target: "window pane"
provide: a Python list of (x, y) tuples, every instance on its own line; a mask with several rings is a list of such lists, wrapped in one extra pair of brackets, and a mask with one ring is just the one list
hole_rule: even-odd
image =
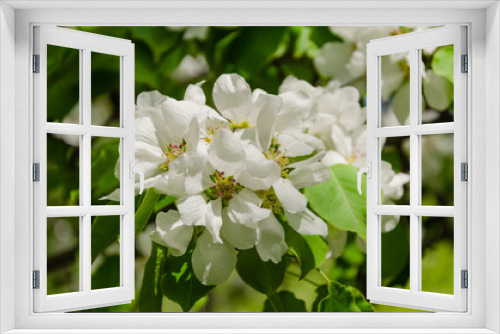
[(386, 205), (390, 205), (394, 204), (401, 205), (410, 205), (409, 183), (410, 167), (409, 159), (410, 155), (409, 137), (389, 137), (387, 138), (380, 138), (380, 143), (383, 147), (381, 153), (381, 168), (380, 172), (381, 178), (381, 204)]
[(421, 136), (422, 172), (422, 205), (454, 206), (454, 134), (440, 134), (438, 135), (426, 135)]
[(79, 185), (80, 175), (80, 157), (79, 153), (80, 137), (75, 135), (69, 135), (47, 134), (47, 206), (74, 206), (80, 205)]
[(80, 291), (79, 274), (79, 249), (80, 217), (65, 217), (63, 218), (47, 218), (47, 295)]
[(99, 216), (92, 218), (91, 251), (92, 257), (92, 263), (91, 270), (92, 274), (91, 283), (92, 290), (116, 287), (120, 287), (120, 244), (119, 240), (121, 221), (121, 216)]
[(91, 52), (91, 95), (92, 99), (91, 112), (91, 124), (99, 126), (120, 126), (120, 57), (101, 53)]
[(381, 66), (381, 127), (392, 126), (409, 125), (410, 101), (410, 92), (409, 79), (410, 75), (409, 58), (409, 52), (380, 56)]
[(80, 71), (79, 60), (80, 50), (50, 45), (47, 45), (47, 122), (59, 122), (75, 124), (80, 124), (80, 118), (79, 101), (80, 87), (79, 83)]
[(91, 170), (91, 201), (92, 205), (120, 205), (120, 170), (118, 161), (119, 159), (120, 139), (115, 138), (93, 137), (92, 142), (91, 157), (92, 161)]
[(454, 110), (453, 106), (454, 96), (454, 45), (449, 45), (436, 48), (421, 49), (421, 56), (423, 67), (421, 70), (422, 117), (421, 122), (423, 124), (429, 123), (454, 122)]
[(454, 266), (453, 260), (454, 258), (454, 246), (453, 241), (454, 229), (453, 218), (445, 217), (422, 217), (422, 291), (449, 294), (453, 294), (454, 280), (453, 274)]
[[(380, 216), (381, 232), (381, 252), (382, 256), (381, 261), (381, 285), (385, 287), (389, 287), (405, 289), (409, 289), (410, 251), (410, 225), (408, 216)], [(393, 227), (389, 232), (384, 232), (389, 225)]]

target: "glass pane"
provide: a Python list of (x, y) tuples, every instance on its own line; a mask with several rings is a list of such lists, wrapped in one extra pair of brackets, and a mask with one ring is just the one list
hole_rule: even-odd
[(100, 216), (96, 217), (92, 216), (92, 223), (91, 246), (92, 261), (91, 272), (92, 272), (91, 285), (92, 290), (116, 287), (120, 287), (120, 244), (119, 240), (121, 221), (121, 216)]
[(454, 45), (448, 45), (435, 48), (421, 49), (421, 56), (423, 67), (421, 70), (422, 117), (421, 122), (423, 124), (429, 123), (454, 122), (453, 104), (454, 98)]
[(76, 124), (80, 124), (79, 96), (80, 92), (79, 80), (80, 76), (79, 60), (80, 50), (50, 45), (47, 45), (47, 122), (58, 122)]
[(80, 221), (80, 217), (65, 217), (63, 218), (47, 218), (47, 293), (48, 295), (80, 291), (79, 274), (79, 243)]
[(454, 243), (453, 245), (454, 225), (453, 218), (445, 217), (422, 217), (422, 291), (449, 294), (453, 294), (454, 280), (453, 274), (454, 266)]
[(109, 126), (120, 127), (120, 56), (91, 52), (91, 95), (92, 99), (91, 112), (91, 124), (98, 126)]
[(79, 187), (80, 173), (79, 164), (80, 166), (80, 158), (79, 151), (80, 137), (76, 135), (47, 134), (47, 206), (74, 206), (80, 205)]
[(381, 153), (381, 168), (380, 172), (381, 178), (381, 203), (384, 205), (410, 205), (409, 183), (410, 171), (410, 152), (409, 137), (389, 137), (387, 138), (380, 138), (380, 143), (383, 147)]
[(92, 142), (91, 157), (92, 161), (91, 170), (91, 205), (119, 205), (121, 197), (120, 194), (120, 170), (118, 162), (119, 158), (120, 139), (115, 138), (97, 137), (93, 137)]
[(439, 134), (437, 135), (427, 135), (421, 136), (422, 168), (422, 205), (430, 205), (453, 206), (454, 202), (454, 134)]
[[(410, 225), (408, 216), (380, 216), (381, 230), (381, 252), (382, 256), (381, 261), (381, 285), (385, 287), (389, 287), (405, 289), (409, 289), (410, 255)], [(384, 232), (384, 224), (392, 220), (392, 226), (396, 225), (390, 232)]]
[(381, 127), (393, 126), (409, 125), (410, 103), (410, 92), (409, 79), (410, 75), (409, 58), (409, 52), (402, 52), (404, 53), (393, 54), (380, 57), (381, 67)]

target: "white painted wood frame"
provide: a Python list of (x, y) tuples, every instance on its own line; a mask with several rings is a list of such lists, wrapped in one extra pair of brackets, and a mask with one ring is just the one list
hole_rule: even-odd
[[(461, 163), (467, 163), (467, 73), (461, 73), (461, 55), (467, 55), (466, 26), (451, 26), (384, 38), (370, 41), (367, 46), (367, 161), (372, 167), (372, 177), (367, 179), (367, 297), (371, 302), (427, 310), (454, 311), (465, 312), (467, 308), (467, 290), (461, 287), (461, 270), (467, 270), (467, 182), (461, 181)], [(447, 123), (422, 124), (421, 119), (421, 87), (422, 69), (421, 54), (423, 49), (447, 45), (454, 45), (454, 122)], [(422, 261), (422, 216), (454, 217), (454, 261), (453, 274), (454, 282), (453, 295), (434, 293), (422, 291), (422, 279), (421, 275)], [(447, 207), (437, 206), (424, 206), (421, 201), (422, 173), (421, 158), (423, 154), (421, 136), (425, 134), (445, 134), (454, 133), (454, 206)], [(381, 220), (382, 215), (401, 215), (410, 216), (410, 290), (381, 286), (382, 269)], [(381, 57), (400, 53), (410, 53), (410, 126), (382, 127), (382, 99)], [(393, 205), (381, 205), (381, 155), (383, 139), (392, 136), (407, 136), (410, 140), (410, 205), (399, 206)]]
[[(40, 289), (34, 289), (34, 312), (70, 311), (99, 307), (105, 305), (129, 303), (135, 296), (134, 274), (135, 239), (134, 218), (134, 179), (129, 177), (129, 162), (134, 162), (134, 46), (131, 41), (77, 31), (65, 28), (42, 26), (34, 26), (34, 53), (40, 55), (39, 73), (33, 73), (34, 109), (34, 162), (40, 163), (40, 181), (34, 183), (34, 270), (40, 270)], [(79, 124), (53, 123), (47, 122), (47, 45), (51, 45), (79, 50), (80, 64)], [(79, 217), (79, 283), (80, 287), (78, 292), (47, 295), (47, 221), (48, 217)], [(47, 206), (47, 133), (79, 135), (80, 170), (79, 174), (80, 206)], [(95, 290), (91, 290), (91, 216), (112, 215), (120, 216), (120, 287)], [(116, 128), (91, 125), (91, 52), (101, 53), (118, 56), (120, 63), (120, 127)], [(93, 136), (99, 136), (120, 138), (120, 178), (121, 200), (120, 205), (99, 206), (91, 205), (91, 141)]]

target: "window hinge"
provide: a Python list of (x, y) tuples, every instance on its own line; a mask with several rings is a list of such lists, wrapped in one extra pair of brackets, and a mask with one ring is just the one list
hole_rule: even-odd
[(467, 289), (468, 287), (468, 271), (466, 270), (461, 270), (461, 288), (463, 289)]
[(461, 57), (461, 73), (468, 73), (468, 56), (464, 54), (462, 54)]
[(33, 73), (40, 73), (40, 55), (38, 54), (34, 54), (33, 57)]
[(33, 171), (32, 169), (33, 177), (32, 175), (34, 183), (35, 182), (39, 182), (40, 180), (40, 164), (38, 163), (34, 163), (33, 166)]
[(40, 271), (38, 270), (34, 270), (32, 279), (33, 281), (33, 286), (32, 284), (33, 289), (40, 289)]
[(461, 181), (468, 181), (468, 164), (466, 163), (461, 163)]

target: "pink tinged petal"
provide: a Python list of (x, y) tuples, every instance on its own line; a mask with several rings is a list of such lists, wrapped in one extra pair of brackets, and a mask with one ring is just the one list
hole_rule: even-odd
[(314, 213), (307, 209), (302, 212), (294, 214), (285, 211), (285, 215), (290, 225), (298, 232), (304, 235), (315, 235), (326, 236), (328, 233), (328, 226), (321, 218), (317, 217)]
[(281, 99), (273, 95), (262, 94), (258, 96), (257, 104), (261, 107), (257, 117), (257, 136), (260, 147), (262, 151), (267, 152), (271, 143), (272, 137), (273, 137), (277, 114), (282, 105)]
[(152, 232), (150, 236), (151, 240), (161, 245), (168, 247), (170, 254), (176, 256), (180, 256), (184, 255), (193, 235), (193, 227), (186, 225), (181, 221), (179, 212), (175, 210), (169, 210), (167, 213), (159, 212), (156, 217), (156, 230)]
[(320, 161), (323, 163), (328, 166), (331, 166), (337, 164), (347, 164), (347, 162), (345, 158), (338, 152), (334, 151), (327, 151), (325, 157)]
[(225, 74), (220, 76), (214, 84), (213, 93), (213, 99), (216, 106), (223, 116), (229, 119), (234, 123), (239, 124), (245, 120), (252, 105), (252, 92), (250, 87), (243, 77), (236, 74)]
[(259, 232), (257, 228), (250, 228), (240, 224), (236, 224), (231, 221), (228, 216), (228, 211), (227, 207), (222, 210), (222, 216), (223, 224), (221, 230), (221, 235), (224, 239), (226, 241), (238, 249), (243, 250), (252, 248), (258, 241), (258, 232)]
[(294, 170), (289, 174), (289, 178), (295, 187), (299, 189), (301, 188), (310, 187), (324, 182), (330, 179), (331, 175), (330, 169), (324, 164), (320, 162), (317, 162), (301, 168), (298, 168)]
[(201, 85), (205, 82), (203, 81), (194, 85), (192, 84), (188, 85), (184, 96), (184, 100), (190, 101), (195, 103), (199, 105), (204, 105), (206, 101), (206, 98)]
[(198, 147), (199, 139), (200, 135), (199, 126), (197, 118), (192, 118), (189, 124), (186, 132), (183, 136), (186, 142), (186, 151), (196, 151)]
[(212, 236), (214, 243), (223, 243), (223, 242), (220, 236), (220, 232), (222, 224), (221, 210), (222, 206), (222, 199), (218, 198), (209, 202), (206, 207), (205, 222), (205, 226)]
[(225, 172), (226, 175), (234, 175), (238, 172), (241, 171), (245, 163), (245, 152), (243, 146), (239, 141), (235, 139), (233, 134), (230, 130), (223, 128), (217, 131), (210, 147), (209, 155), (211, 164), (213, 165), (215, 169)]
[(261, 202), (260, 198), (253, 192), (247, 189), (243, 189), (239, 194), (234, 195), (228, 204), (228, 217), (233, 223), (243, 225), (251, 228), (255, 228), (258, 221), (267, 217), (271, 214), (269, 210), (260, 208)]
[(288, 247), (284, 240), (285, 236), (284, 230), (282, 226), (272, 213), (269, 217), (259, 222), (259, 239), (256, 245), (256, 249), (262, 261), (266, 262), (270, 260), (275, 263), (279, 263), (286, 252)]
[(180, 198), (177, 202), (177, 207), (179, 211), (181, 216), (181, 220), (187, 225), (192, 225), (196, 226), (205, 225), (205, 217), (207, 209), (207, 205), (205, 199), (203, 195), (197, 195), (193, 196), (190, 196), (186, 198)]
[(262, 152), (252, 145), (247, 145), (247, 158), (245, 167), (237, 176), (237, 180), (246, 187), (255, 190), (268, 189), (277, 181), (280, 176), (281, 171), (278, 165), (273, 161), (266, 159)]
[(281, 178), (272, 186), (281, 204), (286, 211), (293, 213), (297, 213), (305, 210), (307, 204), (307, 200), (305, 196), (298, 190), (293, 186), (292, 182), (288, 179)]
[(317, 162), (321, 161), (326, 154), (326, 151), (321, 151), (313, 156), (305, 160), (304, 160), (288, 165), (289, 168), (302, 168)]
[(192, 262), (194, 273), (198, 280), (205, 285), (217, 285), (225, 282), (233, 271), (237, 260), (235, 248), (227, 243), (222, 244), (213, 242), (210, 233), (206, 231), (198, 238), (197, 243), (192, 255)]

